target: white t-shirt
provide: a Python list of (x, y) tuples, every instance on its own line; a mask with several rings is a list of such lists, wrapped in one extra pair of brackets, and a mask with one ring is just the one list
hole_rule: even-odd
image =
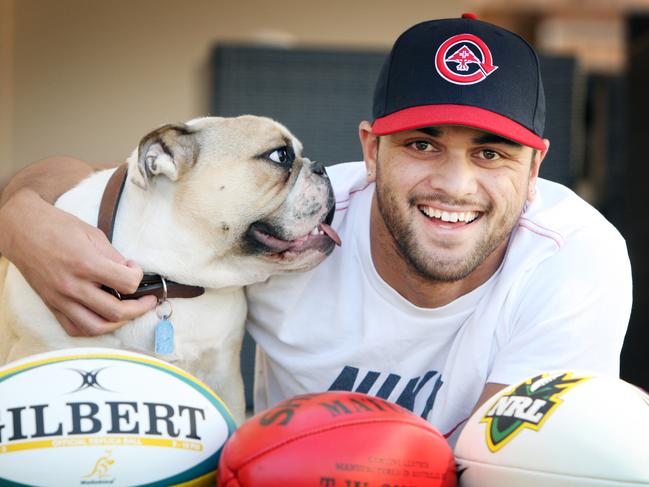
[(619, 357), (631, 309), (631, 270), (625, 243), (615, 228), (594, 209), (567, 188), (545, 180), (538, 180), (535, 200), (525, 210), (512, 237), (501, 267), (485, 284), (441, 308), (418, 308), (400, 295), (378, 276), (370, 254), (370, 207), (375, 184), (368, 184), (363, 162), (331, 166), (328, 171), (336, 193), (337, 209), (333, 225), (343, 242), (321, 265), (306, 273), (277, 276), (247, 289), (249, 301), (248, 330), (259, 345), (256, 358), (255, 407), (258, 411), (298, 394), (329, 390), (355, 390), (391, 400), (424, 417), (454, 442), (458, 428), (468, 417), (487, 382), (510, 384), (544, 371), (566, 368), (594, 370), (618, 375)]

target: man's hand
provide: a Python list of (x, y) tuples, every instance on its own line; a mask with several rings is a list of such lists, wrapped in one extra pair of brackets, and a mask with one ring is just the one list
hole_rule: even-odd
[(125, 294), (135, 292), (144, 273), (135, 262), (126, 260), (110, 243), (101, 231), (50, 205), (31, 189), (23, 189), (13, 193), (0, 210), (0, 248), (6, 257), (15, 264), (32, 287), (39, 295), (70, 336), (92, 336), (111, 332), (129, 320), (141, 315), (155, 306), (157, 299), (153, 296), (146, 296), (139, 299), (121, 301), (99, 288), (103, 284)]

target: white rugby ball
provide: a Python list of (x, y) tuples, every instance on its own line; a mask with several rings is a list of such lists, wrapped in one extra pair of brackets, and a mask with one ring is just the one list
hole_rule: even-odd
[(458, 440), (455, 450), (460, 487), (497, 487), (509, 486), (522, 487), (649, 486), (649, 396), (638, 388), (619, 379), (585, 371), (560, 371), (542, 374), (500, 391), (479, 408), (468, 421)]
[(0, 367), (0, 485), (23, 486), (125, 486), (214, 485), (221, 448), (236, 427), (231, 415), (219, 397), (198, 379), (170, 364), (145, 355), (109, 349), (69, 349), (32, 356)]

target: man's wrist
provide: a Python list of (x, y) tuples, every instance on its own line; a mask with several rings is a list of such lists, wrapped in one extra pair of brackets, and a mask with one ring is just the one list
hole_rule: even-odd
[(0, 208), (0, 253), (11, 260), (15, 248), (18, 228), (16, 226), (18, 215), (26, 216), (41, 205), (46, 204), (36, 192), (27, 188), (23, 188), (12, 194), (4, 203)]

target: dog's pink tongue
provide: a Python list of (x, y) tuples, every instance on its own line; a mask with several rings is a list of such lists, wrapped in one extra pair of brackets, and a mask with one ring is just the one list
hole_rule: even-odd
[(319, 223), (318, 229), (322, 231), (332, 239), (336, 244), (336, 245), (341, 246), (341, 240), (339, 236), (334, 229), (329, 226), (329, 225), (325, 223), (321, 223), (320, 225)]

